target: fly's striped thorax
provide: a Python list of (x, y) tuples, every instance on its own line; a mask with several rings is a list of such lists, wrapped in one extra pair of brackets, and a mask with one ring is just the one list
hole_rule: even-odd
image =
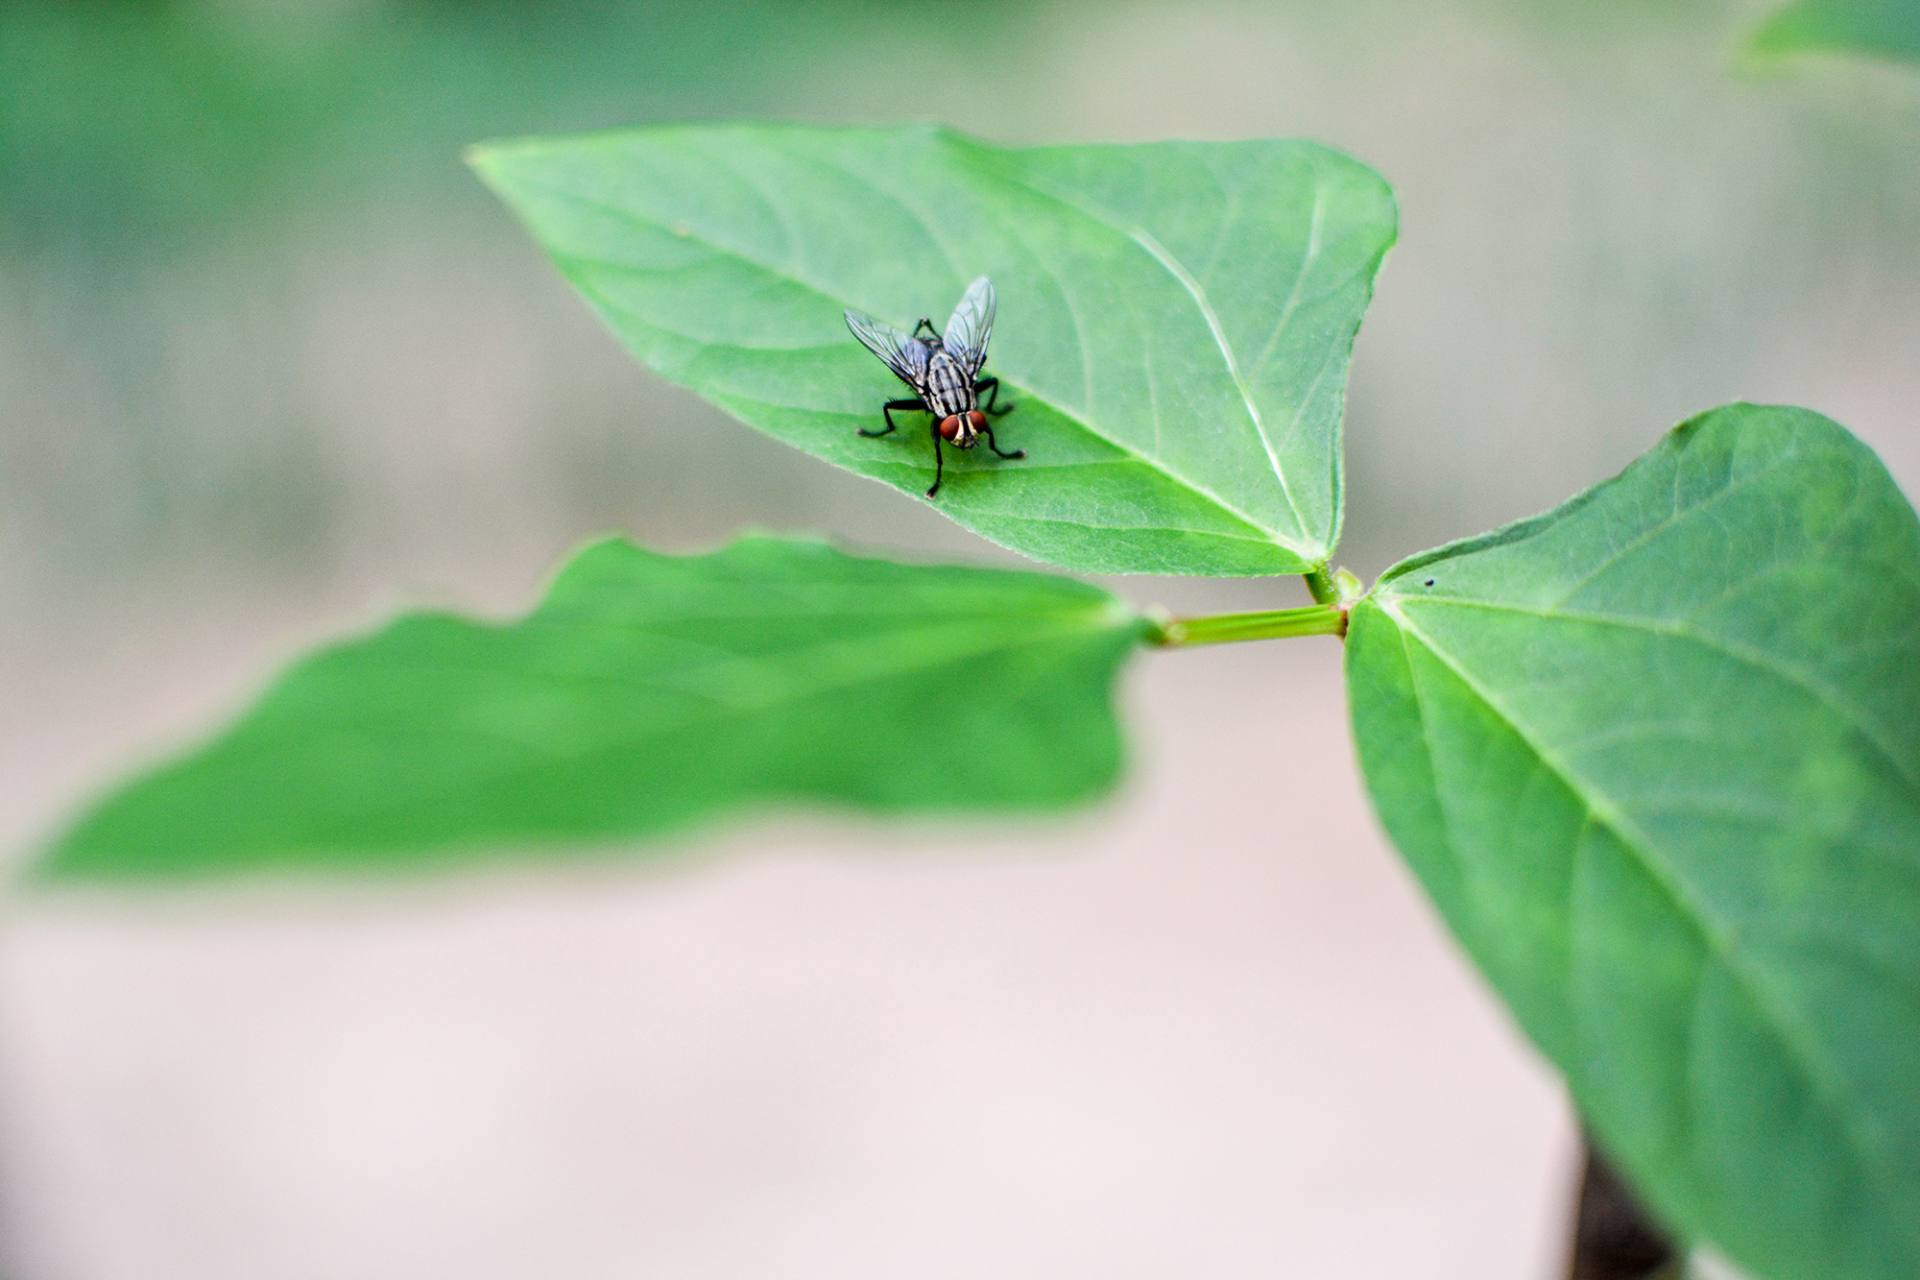
[(943, 350), (933, 354), (926, 376), (924, 397), (933, 413), (939, 418), (967, 412), (975, 407), (976, 400), (971, 381), (964, 366)]

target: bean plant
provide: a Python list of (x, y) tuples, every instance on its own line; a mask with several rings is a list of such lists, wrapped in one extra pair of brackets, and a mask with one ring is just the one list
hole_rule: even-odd
[[(507, 624), (420, 613), (298, 661), (230, 729), (102, 798), (51, 844), (37, 870), (56, 881), (429, 867), (514, 848), (631, 847), (742, 811), (825, 805), (885, 815), (1040, 812), (1093, 801), (1117, 785), (1124, 754), (1113, 692), (1121, 669), (1155, 651), (1284, 637), (1343, 644), (1353, 743), (1378, 818), (1454, 934), (1538, 1050), (1559, 1069), (1593, 1138), (1665, 1224), (1758, 1275), (1789, 1280), (1903, 1280), (1920, 1271), (1920, 522), (1875, 455), (1840, 425), (1803, 407), (1730, 403), (1674, 426), (1628, 469), (1540, 515), (1403, 559), (1368, 586), (1336, 566), (1344, 499), (1341, 432), (1351, 344), (1397, 230), (1391, 188), (1355, 159), (1299, 141), (1002, 147), (936, 126), (841, 130), (747, 124), (662, 128), (481, 146), (471, 160), (626, 347), (657, 372), (794, 448), (891, 487), (1049, 571), (927, 565), (849, 552), (817, 539), (751, 535), (705, 555), (664, 555), (612, 537), (575, 553), (529, 613)], [(953, 453), (932, 499), (933, 445), (923, 429), (863, 439), (897, 386), (842, 327), (845, 307), (911, 324), (987, 273), (1001, 296), (989, 365), (1019, 411), (998, 426), (1024, 462)], [(1309, 605), (1178, 618), (1059, 572), (1305, 579)], [(910, 761), (993, 761), (993, 786), (955, 785)]]

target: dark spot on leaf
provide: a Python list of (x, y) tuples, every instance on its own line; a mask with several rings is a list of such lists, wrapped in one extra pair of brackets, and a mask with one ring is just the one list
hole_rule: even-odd
[(1425, 580), (1424, 586), (1431, 587), (1435, 585), (1435, 579), (1429, 578)]

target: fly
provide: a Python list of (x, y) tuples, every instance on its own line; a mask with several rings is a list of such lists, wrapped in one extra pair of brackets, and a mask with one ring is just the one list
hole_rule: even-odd
[(853, 335), (916, 394), (884, 403), (884, 430), (859, 429), (859, 435), (875, 439), (898, 429), (890, 414), (897, 410), (919, 410), (931, 413), (930, 430), (936, 456), (936, 477), (926, 496), (933, 497), (940, 488), (944, 465), (942, 441), (970, 450), (983, 435), (994, 455), (1004, 459), (1024, 458), (1024, 450), (1000, 451), (987, 418), (1010, 412), (1016, 405), (997, 406), (998, 378), (982, 375), (997, 301), (991, 281), (983, 275), (969, 285), (942, 334), (934, 331), (929, 318), (922, 318), (910, 334), (850, 308), (844, 316)]

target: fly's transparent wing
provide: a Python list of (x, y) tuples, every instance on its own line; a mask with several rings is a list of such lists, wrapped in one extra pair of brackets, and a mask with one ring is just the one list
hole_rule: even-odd
[(844, 312), (847, 325), (857, 339), (888, 366), (897, 377), (918, 391), (923, 387), (932, 352), (927, 343), (863, 313), (849, 309)]
[(976, 374), (984, 364), (996, 308), (996, 298), (994, 288), (989, 278), (983, 275), (969, 285), (947, 325), (942, 341), (946, 350), (966, 366), (970, 375)]

